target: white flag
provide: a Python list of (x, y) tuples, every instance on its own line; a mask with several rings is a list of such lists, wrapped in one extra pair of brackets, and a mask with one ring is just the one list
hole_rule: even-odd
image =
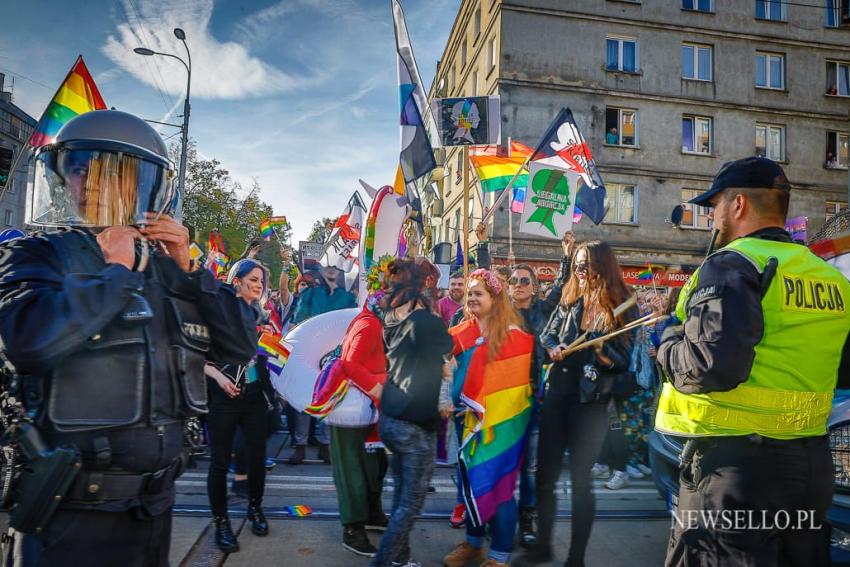
[(579, 188), (579, 184), (583, 184), (582, 176), (574, 170), (560, 168), (538, 162), (531, 162), (529, 169), (529, 181), (525, 199), (525, 205), (519, 230), (524, 233), (561, 240), (563, 233), (572, 228), (576, 194)]
[(327, 242), (325, 254), (322, 263), (329, 266), (335, 266), (345, 272), (350, 272), (355, 268), (359, 254), (359, 244), (361, 236), (361, 230), (365, 223), (366, 209), (358, 193), (354, 192), (345, 209), (338, 219)]

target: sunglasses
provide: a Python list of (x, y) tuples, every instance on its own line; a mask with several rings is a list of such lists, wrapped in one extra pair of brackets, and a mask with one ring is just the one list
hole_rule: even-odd
[(575, 273), (576, 272), (587, 272), (591, 264), (587, 263), (577, 263), (574, 268)]
[(512, 277), (508, 280), (508, 284), (512, 286), (520, 285), (525, 286), (531, 285), (532, 281), (529, 277), (522, 277), (518, 278)]

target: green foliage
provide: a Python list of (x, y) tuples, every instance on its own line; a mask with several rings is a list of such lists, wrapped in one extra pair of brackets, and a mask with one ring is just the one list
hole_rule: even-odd
[(315, 221), (307, 238), (307, 241), (324, 244), (330, 236), (334, 226), (337, 221), (338, 217), (330, 218), (326, 217), (322, 219)]
[[(234, 260), (239, 258), (251, 240), (259, 240), (263, 243), (257, 258), (271, 270), (271, 286), (276, 287), (281, 267), (280, 243), (276, 237), (268, 242), (263, 241), (259, 233), (260, 220), (274, 215), (272, 206), (260, 200), (261, 188), (257, 180), (253, 179), (250, 187), (246, 188), (240, 183), (232, 179), (229, 173), (216, 158), (203, 159), (198, 155), (195, 142), (190, 140), (187, 156), (185, 191), (183, 198), (184, 223), (193, 229), (196, 242), (206, 251), (210, 231), (217, 228), (221, 233), (227, 254)], [(169, 149), (172, 161), (178, 165), (180, 151), (179, 144), (174, 143)], [(292, 230), (288, 228), (279, 235), (283, 242), (288, 243)]]

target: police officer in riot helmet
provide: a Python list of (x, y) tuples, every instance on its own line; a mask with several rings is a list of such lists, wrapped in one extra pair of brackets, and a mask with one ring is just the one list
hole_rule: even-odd
[[(105, 110), (79, 115), (58, 132), (55, 142), (36, 151), (35, 182), (28, 206), (30, 224), (54, 228), (0, 244), (0, 350), (18, 377), (14, 399), (22, 400), (30, 427), (20, 443), (33, 465), (22, 469), (14, 495), (10, 524), (15, 530), (15, 560), (28, 565), (168, 565), (174, 483), (184, 467), (184, 425), (187, 420), (206, 411), (205, 361), (244, 365), (254, 354), (256, 313), (228, 286), (216, 281), (207, 270), (189, 272), (188, 231), (173, 217), (179, 198), (172, 183), (173, 172), (163, 140), (145, 121), (124, 112)], [(56, 465), (56, 454), (64, 454), (65, 462)]]

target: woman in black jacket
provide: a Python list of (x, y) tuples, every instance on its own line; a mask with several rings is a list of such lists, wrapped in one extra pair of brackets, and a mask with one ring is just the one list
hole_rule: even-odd
[[(268, 525), (261, 507), (265, 481), (265, 456), (269, 409), (274, 398), (268, 396), (272, 389), (268, 369), (263, 356), (256, 356), (246, 365), (234, 366), (230, 365), (216, 366), (208, 363), (204, 370), (208, 377), (209, 409), (207, 419), (210, 441), (211, 461), (207, 481), (208, 495), (215, 523), (215, 541), (219, 548), (228, 553), (238, 551), (239, 546), (228, 519), (226, 480), (237, 427), (241, 429), (247, 454), (249, 505), (247, 514), (254, 534), (260, 536), (268, 535)], [(235, 286), (238, 295), (248, 304), (258, 306), (267, 288), (267, 271), (261, 263), (252, 259), (244, 259), (238, 261), (229, 271), (227, 282)]]
[(600, 241), (590, 241), (577, 245), (573, 265), (574, 277), (570, 278), (564, 290), (561, 302), (540, 336), (541, 342), (554, 362), (550, 371), (540, 419), (537, 478), (538, 535), (536, 544), (529, 549), (526, 559), (531, 564), (552, 561), (551, 539), (556, 507), (554, 488), (559, 476), (564, 448), (570, 448), (570, 471), (573, 513), (571, 546), (567, 566), (584, 566), (584, 557), (592, 526), (595, 508), (592, 486), (591, 469), (600, 452), (608, 427), (606, 408), (611, 391), (619, 375), (628, 371), (630, 348), (628, 332), (595, 347), (577, 351), (565, 357), (565, 347), (586, 332), (591, 339), (619, 328), (635, 315), (630, 313), (615, 320), (612, 312), (631, 295), (612, 250), (608, 244)]

